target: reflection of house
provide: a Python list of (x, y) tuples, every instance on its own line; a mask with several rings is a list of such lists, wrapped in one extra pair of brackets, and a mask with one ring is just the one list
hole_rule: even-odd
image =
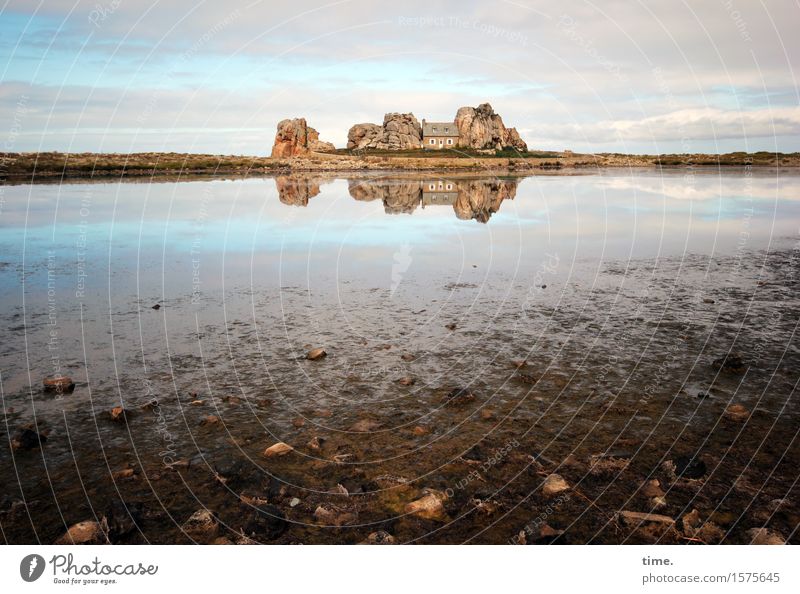
[(423, 143), (423, 149), (433, 149), (454, 148), (458, 143), (459, 134), (457, 126), (454, 122), (427, 122), (423, 119), (422, 123)]
[(458, 188), (452, 181), (436, 180), (427, 180), (422, 182), (422, 204), (423, 208), (429, 205), (453, 205), (458, 197)]

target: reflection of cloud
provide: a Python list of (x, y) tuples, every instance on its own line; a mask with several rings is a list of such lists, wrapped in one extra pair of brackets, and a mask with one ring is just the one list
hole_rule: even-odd
[(776, 177), (763, 178), (752, 176), (748, 178), (739, 172), (731, 176), (705, 176), (702, 180), (696, 175), (689, 177), (682, 173), (674, 175), (598, 178), (597, 187), (612, 190), (642, 192), (679, 200), (703, 200), (739, 198), (753, 198), (769, 200), (800, 200), (800, 180), (796, 177), (785, 176), (776, 184)]

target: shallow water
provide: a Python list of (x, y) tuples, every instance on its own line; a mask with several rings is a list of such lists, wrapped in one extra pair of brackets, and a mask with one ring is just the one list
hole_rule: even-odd
[[(763, 525), (798, 543), (798, 312), (800, 174), (741, 171), (616, 172), (526, 177), (463, 175), (292, 176), (241, 180), (4, 186), (0, 208), (0, 374), (4, 412), (0, 458), (0, 527), (7, 543), (52, 542), (77, 521), (107, 517), (114, 542), (189, 542), (179, 527), (198, 509), (208, 508), (221, 522), (219, 534), (233, 540), (247, 527), (256, 502), (287, 518), (279, 530), (252, 533), (257, 542), (355, 543), (382, 529), (400, 542), (505, 543), (532, 525), (527, 541), (577, 543), (693, 542), (684, 531), (622, 526), (614, 515), (618, 510), (654, 511), (677, 519), (694, 509), (721, 528), (723, 542), (746, 542), (746, 531)], [(446, 494), (441, 513), (428, 519), (406, 513), (406, 505), (428, 491)], [(32, 422), (49, 437), (42, 448), (27, 451), (8, 447), (17, 429)], [(61, 373), (74, 378), (75, 392), (61, 396), (43, 393), (41, 379)], [(700, 478), (675, 477), (664, 462), (698, 459), (707, 467)], [(543, 496), (541, 482), (556, 471), (572, 488), (555, 500)], [(660, 480), (667, 504), (657, 509), (637, 490), (652, 477)], [(730, 352), (741, 354), (746, 370), (716, 370), (711, 363)], [(721, 414), (733, 402), (753, 412), (746, 422), (732, 421)], [(296, 448), (286, 456), (265, 459), (263, 450), (279, 440)], [(108, 412), (117, 405), (130, 411), (127, 424), (111, 422)], [(534, 538), (544, 521), (563, 535)], [(304, 353), (321, 345), (328, 357), (310, 362)], [(474, 396), (455, 403), (447, 395), (460, 388)], [(315, 436), (324, 440), (319, 450), (307, 445)], [(133, 478), (113, 474), (133, 467)]]

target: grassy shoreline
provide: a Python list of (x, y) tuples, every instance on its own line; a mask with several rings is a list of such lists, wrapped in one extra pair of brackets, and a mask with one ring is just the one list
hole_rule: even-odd
[(561, 153), (534, 151), (523, 154), (500, 153), (496, 155), (481, 154), (477, 151), (384, 151), (358, 152), (341, 149), (333, 153), (314, 153), (307, 156), (285, 159), (256, 156), (168, 153), (135, 153), (127, 154), (105, 153), (0, 153), (0, 177), (19, 181), (23, 178), (77, 178), (156, 177), (168, 175), (262, 175), (321, 171), (344, 172), (371, 171), (480, 171), (541, 172), (565, 170), (625, 167), (632, 168), (752, 167), (771, 168), (800, 167), (800, 153), (745, 153), (673, 155), (630, 155), (614, 153), (593, 154)]

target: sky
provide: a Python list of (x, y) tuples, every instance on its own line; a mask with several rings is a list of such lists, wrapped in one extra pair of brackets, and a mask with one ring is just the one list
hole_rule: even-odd
[(458, 108), (489, 102), (507, 125), (516, 127), (531, 149), (639, 153), (759, 151), (800, 152), (800, 93), (794, 67), (800, 68), (800, 4), (795, 0), (617, 1), (547, 0), (379, 2), (362, 0), (269, 2), (155, 0), (0, 0), (0, 150), (98, 152), (166, 151), (258, 155), (269, 155), (278, 120), (304, 116), (326, 141), (345, 147), (349, 127), (358, 122), (382, 122), (385, 112), (413, 112), (418, 119), (452, 120)]

